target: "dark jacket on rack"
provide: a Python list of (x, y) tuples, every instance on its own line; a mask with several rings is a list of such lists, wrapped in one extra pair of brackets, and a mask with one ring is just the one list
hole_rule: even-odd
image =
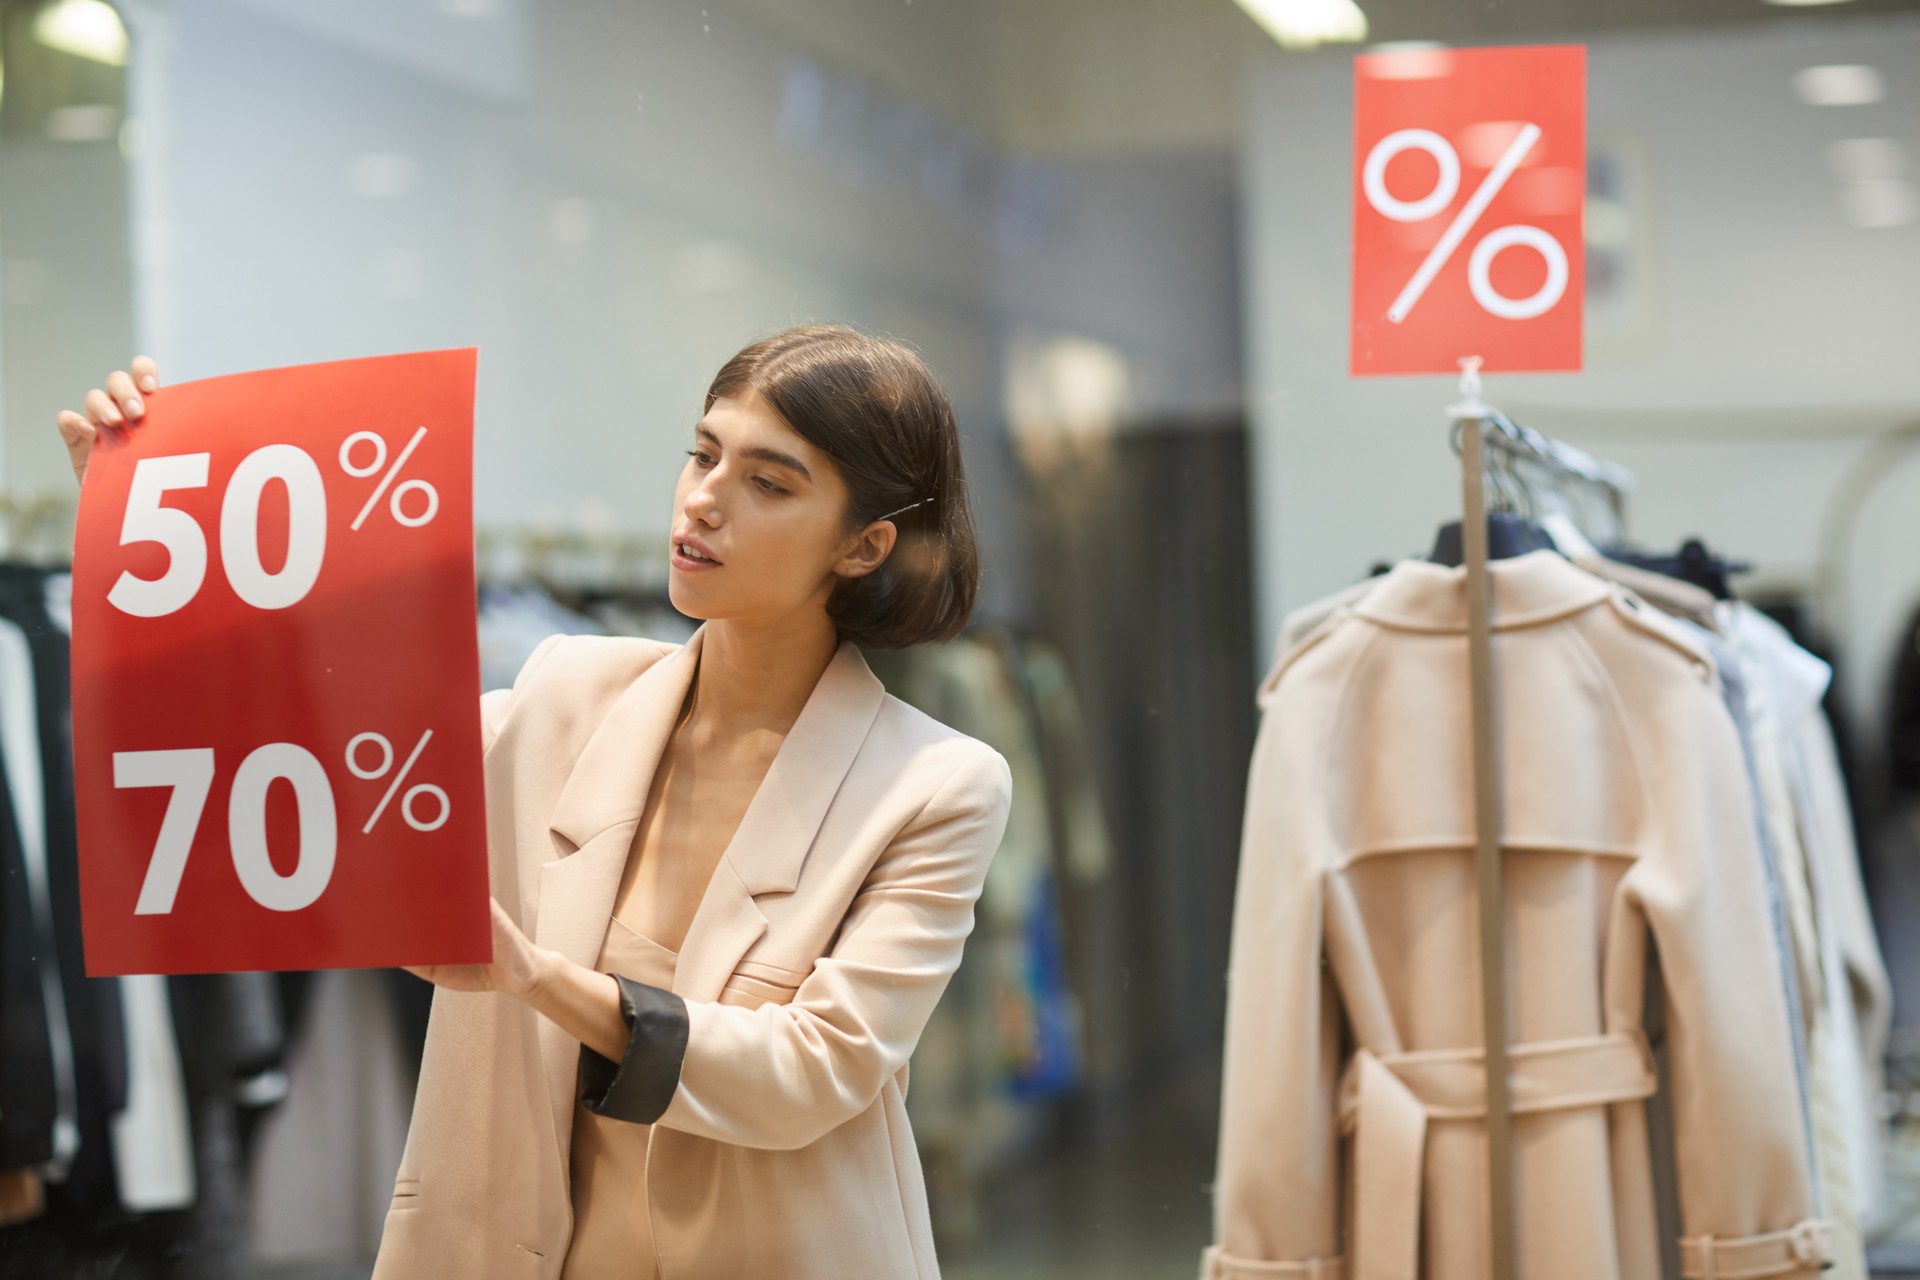
[(52, 1120), (56, 1110), (53, 1052), (42, 969), (38, 961), (33, 907), (9, 790), (0, 784), (0, 1046), (0, 1166), (0, 1170), (40, 1166), (53, 1159)]
[(117, 981), (85, 977), (71, 751), (69, 641), (48, 613), (45, 596), (46, 570), (13, 565), (0, 566), (0, 615), (23, 631), (31, 651), (35, 740), (43, 816), (45, 871), (53, 910), (54, 953), (61, 982), (78, 1107), (79, 1149), (65, 1178), (51, 1188), (51, 1202), (83, 1217), (110, 1207), (114, 1198), (108, 1118), (126, 1105), (126, 1051)]

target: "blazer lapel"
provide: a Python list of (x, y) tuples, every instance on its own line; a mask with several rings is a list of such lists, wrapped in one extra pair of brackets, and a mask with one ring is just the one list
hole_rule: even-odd
[(717, 999), (740, 959), (765, 931), (768, 921), (753, 900), (757, 894), (792, 892), (816, 835), (883, 702), (885, 690), (854, 645), (842, 643), (780, 747), (706, 889), (679, 954), (672, 990), (686, 1000), (709, 1001)]
[[(706, 888), (680, 952), (672, 990), (686, 1000), (716, 1000), (741, 957), (768, 928), (754, 895), (794, 890), (814, 837), (881, 707), (885, 691), (854, 645), (842, 643), (780, 748)], [(587, 967), (595, 967), (633, 839), (658, 765), (697, 669), (704, 628), (678, 652), (657, 662), (621, 694), (580, 755), (556, 803), (549, 827), (573, 852), (542, 865), (533, 941)], [(537, 1018), (540, 1052), (561, 1169), (566, 1177), (581, 1045), (548, 1019)]]
[[(626, 860), (649, 793), (652, 777), (674, 727), (698, 663), (703, 633), (697, 632), (683, 648), (653, 664), (619, 696), (578, 757), (558, 800), (548, 826), (573, 851), (541, 866), (532, 941), (586, 967), (596, 967)], [(566, 1167), (581, 1044), (549, 1019), (536, 1018), (540, 1055), (563, 1171)]]

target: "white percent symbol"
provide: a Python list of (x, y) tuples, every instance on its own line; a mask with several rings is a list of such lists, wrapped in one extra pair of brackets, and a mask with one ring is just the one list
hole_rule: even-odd
[[(1562, 300), (1570, 277), (1566, 249), (1544, 229), (1526, 225), (1510, 225), (1488, 232), (1472, 250), (1467, 268), (1471, 295), (1488, 313), (1504, 319), (1523, 320), (1540, 316)], [(1371, 208), (1397, 222), (1422, 222), (1444, 211), (1458, 192), (1461, 174), (1459, 155), (1447, 140), (1429, 129), (1408, 128), (1387, 135), (1370, 150), (1362, 169), (1363, 190)], [(1526, 123), (1478, 188), (1472, 194), (1387, 311), (1388, 319), (1402, 324), (1436, 277), (1542, 135), (1539, 125)], [(1534, 294), (1517, 300), (1498, 293), (1490, 279), (1492, 262), (1502, 250), (1523, 245), (1540, 253), (1547, 270), (1546, 280)], [(1401, 200), (1386, 189), (1385, 171), (1392, 159), (1409, 150), (1423, 151), (1436, 161), (1440, 170), (1433, 190), (1419, 200)]]
[[(450, 803), (446, 791), (432, 784), (418, 784), (406, 791), (401, 804), (402, 817), (408, 826), (419, 832), (432, 832), (445, 825), (450, 815)], [(390, 740), (377, 732), (363, 732), (351, 739), (346, 750), (346, 764), (355, 777), (369, 781), (384, 777), (393, 770), (394, 750)], [(427, 729), (409, 754), (363, 828), (363, 834), (370, 834), (430, 740), (433, 732)], [(439, 813), (430, 820), (421, 820), (414, 814), (414, 802), (423, 795), (438, 801)], [(360, 747), (371, 743), (382, 752), (380, 763), (372, 767), (363, 767), (359, 759)]]
[[(358, 431), (348, 436), (340, 447), (338, 459), (341, 469), (354, 478), (365, 478), (387, 468), (372, 494), (351, 523), (350, 529), (357, 532), (429, 431), (422, 425), (402, 449), (390, 468), (387, 467), (388, 448), (384, 438), (372, 431)], [(418, 528), (432, 521), (439, 511), (438, 490), (428, 481), (410, 478), (394, 488), (389, 503), (390, 512), (397, 522), (407, 527)], [(411, 492), (425, 494), (426, 505), (422, 513), (410, 516), (403, 510), (403, 496)], [(363, 442), (371, 443), (374, 450), (373, 460), (363, 466), (353, 462), (354, 447)]]

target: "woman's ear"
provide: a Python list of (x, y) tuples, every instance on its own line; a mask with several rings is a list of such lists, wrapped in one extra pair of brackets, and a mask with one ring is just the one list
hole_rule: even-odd
[(863, 577), (875, 571), (885, 562), (895, 546), (898, 533), (896, 526), (889, 520), (878, 520), (869, 524), (856, 535), (850, 547), (835, 564), (833, 572), (838, 576), (849, 579)]

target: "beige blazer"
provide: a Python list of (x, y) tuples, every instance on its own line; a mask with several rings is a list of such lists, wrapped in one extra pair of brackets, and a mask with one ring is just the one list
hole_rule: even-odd
[[(1009, 807), (1010, 777), (1001, 756), (888, 696), (855, 647), (843, 643), (793, 726), (712, 877), (681, 949), (672, 991), (685, 1002), (687, 1039), (676, 1091), (655, 1124), (648, 1158), (650, 1209), (662, 1280), (892, 1280), (938, 1276), (923, 1180), (903, 1103), (913, 1046), (956, 966)], [(681, 649), (643, 640), (555, 637), (541, 645), (510, 689), (482, 698), (491, 889), (537, 944), (593, 966), (656, 766), (697, 665), (701, 633)], [(571, 1234), (569, 1151), (582, 1047), (555, 1025), (508, 996), (436, 992), (415, 1107), (375, 1270), (376, 1280), (554, 1280)]]
[[(1657, 947), (1665, 1001), (1685, 1277), (1814, 1277), (1831, 1249), (1830, 1229), (1813, 1211), (1807, 1129), (1743, 756), (1710, 659), (1671, 620), (1547, 551), (1494, 566), (1494, 654), (1501, 756), (1518, 1274), (1526, 1280), (1650, 1280), (1661, 1273), (1645, 1101), (1658, 1086), (1642, 1023), (1650, 954)], [(1264, 719), (1252, 767), (1232, 944), (1215, 1241), (1201, 1264), (1207, 1280), (1482, 1280), (1489, 1268), (1465, 596), (1461, 570), (1408, 562), (1340, 609), (1284, 656), (1261, 690)]]

